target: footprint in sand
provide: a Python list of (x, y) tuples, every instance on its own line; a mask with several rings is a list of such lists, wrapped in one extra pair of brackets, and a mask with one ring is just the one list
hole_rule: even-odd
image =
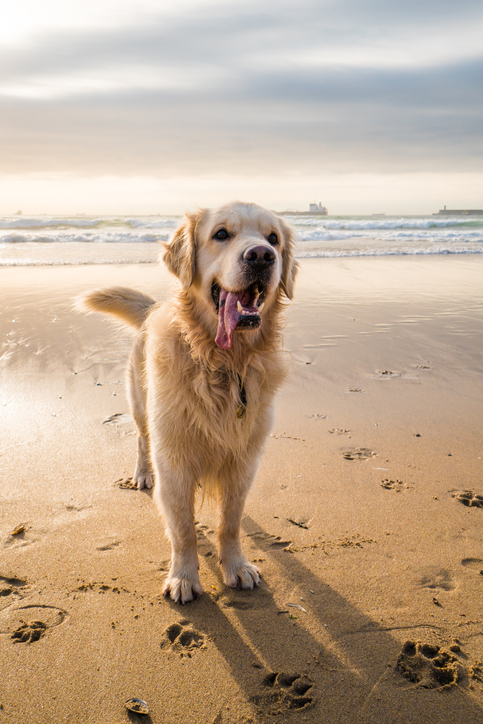
[(207, 536), (208, 535), (214, 534), (214, 531), (205, 525), (201, 525), (197, 524), (197, 538), (198, 550), (199, 554), (205, 557), (210, 558), (216, 555), (216, 549), (215, 547)]
[(463, 491), (457, 491), (452, 494), (453, 498), (460, 502), (464, 505), (468, 507), (476, 507), (483, 508), (483, 495), (478, 494), (473, 491), (467, 490)]
[(114, 482), (114, 486), (115, 485), (122, 489), (136, 490), (138, 489), (137, 485), (138, 484), (134, 482), (132, 478), (127, 478), (125, 479), (119, 479)]
[(134, 424), (133, 418), (128, 413), (115, 413), (103, 421), (102, 424), (113, 430), (122, 437), (133, 435), (136, 433), (133, 428)]
[(65, 620), (68, 615), (67, 611), (54, 606), (32, 605), (14, 607), (0, 613), (0, 633), (9, 634), (14, 643), (32, 643), (41, 639), (51, 629), (61, 624)]
[(456, 588), (451, 572), (445, 569), (436, 567), (425, 568), (421, 573), (421, 576), (419, 580), (419, 586), (433, 590), (438, 590), (450, 591)]
[(308, 708), (314, 703), (313, 692), (313, 683), (306, 675), (297, 673), (291, 674), (280, 672), (271, 672), (265, 676), (262, 682), (263, 689), (262, 693), (250, 697), (250, 701), (254, 703), (264, 714), (274, 715), (280, 713), (282, 709), (289, 710), (303, 710)]
[(263, 543), (261, 547), (268, 547), (278, 549), (283, 549), (287, 548), (291, 545), (292, 541), (283, 540), (280, 536), (275, 536), (267, 533), (261, 532), (256, 533), (250, 534), (249, 533), (247, 537), (253, 538), (255, 541)]
[(178, 623), (173, 623), (165, 630), (163, 639), (161, 642), (161, 648), (169, 648), (175, 652), (181, 657), (186, 656), (191, 657), (196, 650), (206, 648), (204, 635), (195, 629), (188, 620), (182, 620)]
[(109, 592), (115, 593), (119, 595), (121, 591), (125, 593), (129, 593), (129, 590), (117, 585), (113, 586), (108, 584), (94, 581), (95, 582), (84, 582), (74, 589), (72, 589), (72, 593), (83, 592), (95, 592), (101, 594), (105, 594)]
[(284, 540), (280, 538), (282, 537), (276, 536), (270, 536), (268, 543), (271, 548), (280, 549), (286, 549), (291, 545), (292, 541)]
[(243, 600), (231, 600), (224, 598), (222, 600), (222, 604), (225, 608), (229, 608), (237, 610), (246, 610), (250, 609), (254, 607), (253, 601)]
[(389, 370), (381, 370), (376, 373), (375, 378), (378, 379), (388, 379), (397, 377), (401, 377), (401, 373), (400, 372), (396, 372)]
[(206, 532), (208, 534), (213, 534), (215, 531), (213, 529), (206, 525), (195, 522), (198, 531), (202, 532)]
[(396, 670), (418, 688), (432, 689), (437, 688), (448, 688), (456, 685), (464, 674), (464, 668), (455, 656), (449, 651), (444, 650), (440, 647), (432, 644), (408, 640), (404, 645), (397, 661)]
[(122, 541), (116, 540), (113, 541), (105, 544), (101, 546), (96, 547), (96, 551), (104, 552), (113, 550), (119, 546), (122, 545)]
[(370, 458), (375, 457), (376, 453), (367, 448), (350, 448), (342, 452), (343, 458), (347, 460), (366, 460)]
[[(272, 605), (273, 600), (269, 592), (263, 586), (259, 586), (255, 592), (239, 590), (235, 593), (230, 590), (218, 596), (213, 596), (213, 599), (218, 602), (221, 607), (238, 611), (247, 611), (253, 609), (259, 610)], [(251, 562), (261, 562), (266, 559), (256, 559)]]
[(400, 480), (396, 480), (384, 479), (381, 483), (381, 485), (384, 489), (393, 490), (396, 492), (400, 492), (408, 487), (404, 482)]
[(26, 580), (21, 579), (13, 575), (0, 575), (0, 598), (8, 597), (12, 595), (21, 595), (23, 589), (28, 585)]
[(40, 620), (38, 621), (26, 622), (22, 621), (20, 626), (12, 633), (11, 638), (16, 643), (31, 643), (40, 639), (44, 635), (47, 630), (47, 624)]
[(466, 558), (461, 561), (462, 565), (467, 568), (474, 571), (483, 577), (483, 559), (477, 558)]

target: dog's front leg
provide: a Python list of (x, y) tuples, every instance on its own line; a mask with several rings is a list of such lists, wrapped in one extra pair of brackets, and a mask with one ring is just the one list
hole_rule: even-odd
[(240, 539), (240, 526), (245, 501), (256, 471), (257, 465), (247, 466), (244, 470), (240, 470), (239, 465), (226, 464), (220, 473), (219, 488), (219, 496), (221, 508), (218, 534), (219, 544), (219, 559), (225, 584), (234, 588), (253, 589), (260, 581), (260, 572), (258, 568), (247, 560), (242, 551)]
[(198, 574), (199, 564), (197, 550), (197, 541), (194, 520), (194, 505), (195, 481), (183, 479), (164, 465), (157, 464), (154, 497), (166, 523), (166, 531), (172, 545), (172, 556), (171, 567), (163, 588), (164, 595), (171, 597), (174, 601), (184, 603), (192, 600), (203, 593)]

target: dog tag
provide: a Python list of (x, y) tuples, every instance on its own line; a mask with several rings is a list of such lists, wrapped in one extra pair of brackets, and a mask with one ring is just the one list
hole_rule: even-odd
[(244, 415), (246, 411), (246, 406), (240, 404), (237, 409), (236, 412), (238, 418), (242, 418)]

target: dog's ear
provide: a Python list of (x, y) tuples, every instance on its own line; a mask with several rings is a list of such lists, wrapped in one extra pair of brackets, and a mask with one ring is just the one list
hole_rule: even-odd
[(170, 271), (178, 277), (184, 289), (188, 289), (193, 284), (196, 268), (196, 226), (198, 219), (198, 214), (187, 214), (183, 223), (177, 230), (171, 240), (164, 245), (163, 260)]
[(281, 287), (288, 299), (292, 299), (294, 290), (294, 284), (298, 269), (298, 264), (294, 257), (294, 248), (295, 244), (294, 239), (294, 233), (292, 228), (285, 220), (280, 219), (285, 239), (285, 243), (282, 253), (282, 270)]

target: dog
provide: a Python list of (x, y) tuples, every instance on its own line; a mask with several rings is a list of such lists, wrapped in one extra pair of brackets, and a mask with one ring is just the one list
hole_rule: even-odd
[(155, 486), (153, 496), (165, 522), (172, 549), (171, 567), (162, 593), (183, 604), (201, 595), (194, 514), (196, 488), (216, 497), (220, 510), (218, 534), (219, 562), (226, 585), (250, 590), (260, 582), (260, 570), (245, 558), (240, 544), (240, 526), (245, 500), (255, 475), (264, 443), (272, 425), (272, 401), (287, 372), (282, 353), (282, 313), (287, 300), (292, 299), (297, 267), (292, 229), (284, 219), (254, 204), (237, 202), (217, 209), (204, 209), (188, 214), (164, 248), (163, 260), (179, 282), (170, 303), (160, 304), (146, 294), (122, 287), (89, 292), (80, 303), (84, 310), (110, 313), (137, 330), (128, 366), (128, 390), (132, 415), (138, 430), (138, 457), (133, 479), (139, 489)]

